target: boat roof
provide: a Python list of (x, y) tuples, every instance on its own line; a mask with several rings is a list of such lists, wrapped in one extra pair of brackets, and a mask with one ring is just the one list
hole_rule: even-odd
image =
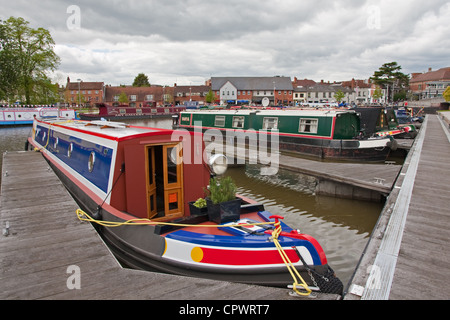
[(71, 120), (55, 119), (36, 120), (41, 123), (45, 123), (49, 125), (68, 129), (89, 134), (93, 134), (105, 138), (115, 140), (122, 140), (126, 138), (135, 138), (141, 136), (148, 136), (166, 134), (170, 134), (174, 131), (170, 129), (152, 128), (135, 126), (131, 126), (125, 123), (115, 122), (102, 120), (94, 121)]
[(342, 110), (334, 109), (291, 109), (269, 110), (263, 110), (247, 109), (242, 110), (191, 110), (183, 111), (184, 114), (189, 113), (217, 114), (232, 115), (247, 115), (257, 113), (258, 115), (277, 116), (331, 116), (333, 117), (339, 114), (351, 113), (355, 113), (355, 111), (346, 109)]

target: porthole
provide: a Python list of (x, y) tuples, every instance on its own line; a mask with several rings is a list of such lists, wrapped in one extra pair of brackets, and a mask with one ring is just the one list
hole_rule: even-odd
[(72, 154), (73, 150), (73, 144), (72, 142), (69, 146), (67, 156), (70, 158)]
[(88, 163), (88, 166), (89, 172), (92, 172), (94, 168), (95, 160), (95, 152), (91, 152)]

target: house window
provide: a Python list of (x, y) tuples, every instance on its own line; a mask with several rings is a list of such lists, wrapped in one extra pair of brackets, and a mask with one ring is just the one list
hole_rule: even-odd
[(278, 128), (278, 118), (267, 117), (263, 119), (263, 130), (279, 129)]
[(145, 98), (146, 101), (152, 101), (153, 99), (153, 95), (146, 95)]
[(233, 128), (244, 128), (245, 117), (243, 116), (234, 116), (233, 119)]
[(304, 133), (317, 133), (318, 131), (318, 119), (300, 119), (299, 124), (299, 132)]
[(130, 98), (131, 101), (136, 101), (137, 100), (137, 96), (135, 95), (131, 95)]
[(215, 119), (215, 126), (218, 127), (224, 127), (225, 125), (225, 116), (216, 116)]
[(113, 99), (114, 102), (118, 102), (119, 100), (119, 95), (115, 95)]

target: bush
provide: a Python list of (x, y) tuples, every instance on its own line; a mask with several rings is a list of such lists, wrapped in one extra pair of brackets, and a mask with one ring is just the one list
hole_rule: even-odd
[(213, 203), (216, 204), (233, 200), (236, 198), (236, 194), (237, 188), (234, 182), (231, 177), (225, 177), (220, 179), (214, 178), (211, 179), (209, 188), (210, 198)]

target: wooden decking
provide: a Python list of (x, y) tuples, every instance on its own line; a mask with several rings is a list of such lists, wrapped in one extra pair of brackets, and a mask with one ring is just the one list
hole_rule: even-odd
[(447, 283), (450, 275), (450, 251), (448, 247), (450, 240), (450, 184), (448, 178), (450, 170), (450, 134), (447, 124), (434, 115), (429, 115), (412, 149), (393, 191), (390, 196), (360, 263), (345, 299), (386, 300), (427, 300), (431, 299), (448, 300), (450, 296), (450, 287)]
[[(213, 300), (227, 302), (231, 300), (297, 300), (302, 298), (290, 296), (288, 289), (264, 287), (216, 281), (125, 269), (120, 266), (90, 224), (81, 222), (77, 218), (75, 212), (78, 207), (46, 162), (40, 153), (30, 152), (6, 153), (3, 158), (0, 222), (4, 234), (0, 236), (0, 299), (14, 300), (55, 299), (71, 300), (75, 299), (92, 300), (130, 299), (135, 300)], [(314, 294), (315, 299), (337, 299), (337, 295)], [(72, 288), (79, 282), (73, 281), (79, 273), (80, 289)], [(79, 268), (78, 272), (72, 266)]]

